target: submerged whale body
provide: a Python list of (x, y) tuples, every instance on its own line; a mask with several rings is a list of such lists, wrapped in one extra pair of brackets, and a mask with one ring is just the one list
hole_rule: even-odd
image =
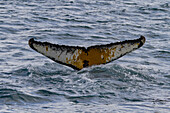
[(123, 56), (128, 53), (141, 47), (145, 42), (145, 38), (146, 37), (142, 36), (138, 39), (132, 40), (128, 40), (120, 42), (112, 43), (104, 45), (97, 45), (88, 47), (88, 48), (76, 46), (68, 46), (64, 45), (52, 44), (48, 42), (45, 42), (35, 41), (33, 38), (29, 40), (29, 45), (31, 48), (47, 57), (58, 63), (66, 65), (75, 69), (80, 70), (83, 68), (95, 65), (105, 64), (115, 60)]

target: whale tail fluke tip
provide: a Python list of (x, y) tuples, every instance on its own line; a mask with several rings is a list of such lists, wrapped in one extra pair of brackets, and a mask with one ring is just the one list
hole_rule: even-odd
[(143, 46), (146, 40), (146, 38), (145, 37), (141, 35), (139, 39), (138, 40), (140, 44), (139, 43), (139, 47)]
[(34, 38), (31, 38), (28, 42), (29, 45), (32, 49), (32, 45), (34, 41)]
[(145, 37), (141, 35), (141, 37), (140, 38), (143, 44), (145, 43), (146, 39)]

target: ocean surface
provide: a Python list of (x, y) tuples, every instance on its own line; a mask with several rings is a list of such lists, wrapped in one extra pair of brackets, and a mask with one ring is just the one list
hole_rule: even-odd
[[(70, 113), (74, 112), (81, 113), (81, 112), (88, 113), (94, 112), (101, 113), (170, 113), (170, 0), (0, 0), (0, 113)], [(144, 46), (137, 50), (117, 60), (105, 65), (94, 66), (78, 71), (66, 66), (54, 62), (31, 49), (28, 45), (28, 41), (31, 37), (39, 41), (46, 41), (57, 44), (76, 46), (84, 46), (86, 47), (94, 45), (106, 44), (126, 40), (138, 39), (142, 35), (146, 37), (146, 42)]]

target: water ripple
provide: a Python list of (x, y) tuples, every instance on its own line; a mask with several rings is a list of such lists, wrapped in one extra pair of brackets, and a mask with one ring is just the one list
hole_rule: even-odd
[(1, 104), (12, 104), (17, 103), (17, 104), (32, 103), (37, 103), (50, 101), (48, 99), (44, 99), (40, 97), (32, 96), (25, 94), (22, 93), (18, 91), (11, 89), (0, 89), (0, 100)]

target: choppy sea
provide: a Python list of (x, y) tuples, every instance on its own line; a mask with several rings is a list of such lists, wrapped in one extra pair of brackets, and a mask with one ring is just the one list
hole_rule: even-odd
[[(7, 113), (65, 113), (80, 112), (89, 113), (93, 112), (100, 113), (166, 113), (170, 112), (170, 0), (0, 0), (0, 113)], [(41, 41), (46, 41), (57, 44), (88, 47), (94, 45), (106, 44), (126, 40), (138, 39), (142, 35), (146, 37), (146, 42), (144, 46), (137, 50), (117, 60), (105, 65), (95, 66), (78, 71), (54, 62), (31, 49), (28, 45), (28, 40), (31, 38)]]

